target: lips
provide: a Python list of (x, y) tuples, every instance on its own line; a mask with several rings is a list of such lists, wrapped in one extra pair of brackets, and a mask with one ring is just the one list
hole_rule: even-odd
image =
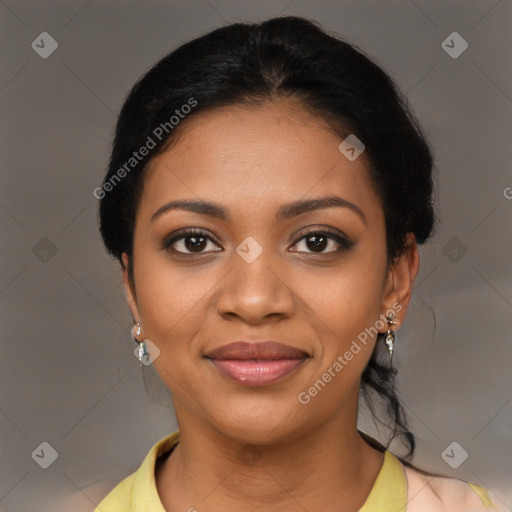
[(285, 344), (274, 341), (268, 341), (252, 342), (238, 341), (218, 348), (208, 353), (206, 357), (220, 373), (242, 385), (249, 386), (264, 386), (279, 381), (297, 370), (305, 362), (309, 355), (305, 352)]

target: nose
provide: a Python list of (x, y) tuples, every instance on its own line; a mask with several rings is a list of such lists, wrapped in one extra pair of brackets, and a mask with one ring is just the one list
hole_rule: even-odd
[(282, 265), (278, 265), (270, 250), (264, 250), (254, 261), (246, 260), (237, 253), (233, 252), (233, 263), (231, 269), (219, 284), (220, 288), (217, 293), (217, 310), (219, 314), (227, 319), (237, 318), (249, 324), (256, 324), (267, 322), (271, 318), (275, 320), (292, 317), (297, 299), (293, 291), (293, 283), (288, 282), (290, 279), (283, 270)]

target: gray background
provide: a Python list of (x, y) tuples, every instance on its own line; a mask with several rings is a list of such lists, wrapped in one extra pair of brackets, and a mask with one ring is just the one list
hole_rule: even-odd
[[(407, 94), (434, 147), (439, 171), (439, 213), (442, 224), (432, 241), (421, 249), (421, 267), (410, 312), (398, 335), (394, 359), (403, 403), (418, 442), (415, 466), (489, 486), (509, 507), (512, 502), (512, 462), (511, 309), (511, 151), (511, 1), (336, 1), (143, 1), (33, 1), (0, 1), (1, 74), (0, 81), (1, 136), (0, 225), (2, 244), (0, 273), (1, 341), (0, 374), (0, 511), (90, 511), (114, 485), (138, 467), (151, 445), (176, 428), (172, 410), (158, 402), (158, 382), (149, 366), (150, 394), (146, 391), (129, 333), (130, 317), (124, 299), (118, 266), (105, 254), (97, 233), (96, 202), (92, 192), (100, 183), (105, 168), (116, 115), (127, 92), (138, 77), (167, 52), (183, 42), (229, 22), (261, 19), (281, 14), (304, 15), (347, 37), (366, 51), (395, 78)], [(42, 31), (48, 31), (60, 46), (48, 59), (42, 59), (30, 46)], [(454, 30), (470, 44), (461, 56), (453, 60), (440, 44)], [(42, 469), (30, 455), (45, 440), (59, 453), (49, 469)], [(452, 469), (440, 455), (455, 440), (470, 454), (457, 469)], [(363, 410), (360, 428), (385, 439), (388, 432), (377, 429)]]

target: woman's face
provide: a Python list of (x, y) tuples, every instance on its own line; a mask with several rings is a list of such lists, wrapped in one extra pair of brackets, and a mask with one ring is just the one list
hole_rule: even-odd
[[(189, 119), (175, 145), (151, 161), (136, 218), (133, 259), (135, 291), (130, 285), (125, 269), (124, 280), (133, 317), (142, 322), (142, 338), (151, 340), (161, 352), (152, 364), (172, 392), (180, 428), (188, 424), (205, 425), (242, 442), (270, 442), (285, 436), (298, 435), (333, 419), (355, 421), (360, 377), (372, 353), (376, 339), (374, 326), (382, 333), (388, 328), (382, 317), (393, 310), (401, 321), (406, 309), (418, 262), (404, 257), (387, 271), (385, 225), (382, 205), (370, 181), (365, 153), (351, 162), (338, 148), (342, 140), (326, 123), (292, 102), (282, 101), (255, 107), (222, 107)], [(169, 206), (175, 201), (214, 204), (194, 210)], [(260, 345), (265, 339), (280, 342), (289, 348)], [(329, 197), (339, 199), (326, 205), (308, 202)], [(240, 340), (251, 344), (223, 348)], [(201, 233), (185, 234), (190, 228)]]

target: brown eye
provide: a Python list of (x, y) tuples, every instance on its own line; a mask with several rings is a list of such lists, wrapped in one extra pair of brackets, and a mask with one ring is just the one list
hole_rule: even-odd
[[(302, 236), (294, 246), (304, 240), (304, 245), (311, 253), (324, 254), (340, 252), (350, 249), (354, 244), (332, 232), (325, 230), (321, 231), (311, 231)], [(303, 251), (299, 249), (293, 252), (309, 252), (307, 251)]]
[[(182, 232), (180, 235), (174, 237), (169, 240), (164, 241), (163, 248), (167, 250), (170, 248), (175, 252), (182, 254), (203, 254), (208, 246), (208, 242), (211, 242), (212, 246), (215, 247), (211, 238), (207, 234), (207, 233), (201, 230), (190, 230)], [(216, 251), (220, 249), (212, 249)]]

